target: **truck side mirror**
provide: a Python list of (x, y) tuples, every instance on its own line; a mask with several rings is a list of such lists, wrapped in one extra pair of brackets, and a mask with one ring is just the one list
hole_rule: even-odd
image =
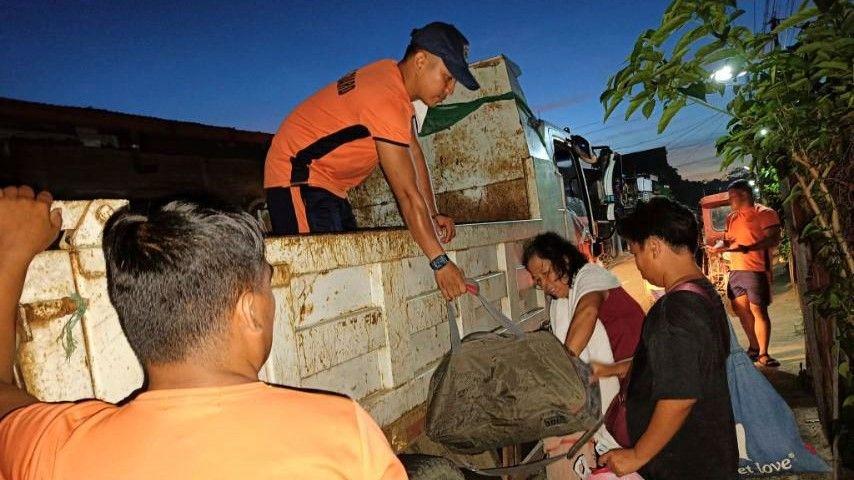
[(597, 159), (593, 152), (591, 145), (585, 138), (579, 135), (570, 135), (570, 141), (574, 151), (578, 155), (581, 160), (589, 164), (596, 164)]

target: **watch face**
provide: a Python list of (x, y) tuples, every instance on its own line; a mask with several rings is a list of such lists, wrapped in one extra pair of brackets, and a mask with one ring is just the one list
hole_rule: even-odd
[(451, 260), (444, 254), (437, 257), (430, 262), (430, 265), (433, 270), (438, 270), (445, 266)]

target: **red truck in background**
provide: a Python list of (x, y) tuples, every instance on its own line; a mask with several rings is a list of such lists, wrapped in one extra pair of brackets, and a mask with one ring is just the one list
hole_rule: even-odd
[[(702, 233), (702, 245), (712, 245), (724, 238), (727, 217), (730, 212), (729, 195), (727, 191), (703, 197), (700, 202)], [(728, 254), (710, 255), (703, 250), (702, 255), (702, 268), (707, 277), (719, 291), (723, 292), (726, 287), (726, 279)]]

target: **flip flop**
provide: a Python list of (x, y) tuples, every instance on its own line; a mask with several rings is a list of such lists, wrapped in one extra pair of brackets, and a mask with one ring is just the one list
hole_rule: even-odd
[(755, 362), (758, 360), (759, 356), (759, 351), (758, 349), (748, 348), (746, 351), (746, 353), (751, 360), (751, 361)]
[(758, 356), (754, 363), (756, 366), (763, 367), (772, 368), (776, 368), (780, 366), (780, 362), (766, 354), (763, 354)]

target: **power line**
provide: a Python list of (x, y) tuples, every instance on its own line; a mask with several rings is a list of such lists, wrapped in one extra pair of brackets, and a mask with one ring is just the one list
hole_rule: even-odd
[(614, 128), (619, 128), (628, 124), (635, 123), (644, 120), (648, 120), (644, 117), (637, 117), (630, 120), (625, 121), (622, 123), (614, 125), (607, 125), (601, 128), (579, 133), (579, 135), (587, 135), (603, 131)]
[[(701, 119), (696, 123), (679, 130), (675, 130), (666, 134), (647, 140), (612, 148), (615, 150), (625, 150), (629, 148), (635, 148), (641, 145), (652, 143), (663, 142), (664, 139), (680, 134), (684, 135), (698, 128), (705, 123), (722, 114), (717, 112)], [(677, 138), (683, 138), (682, 136)]]
[[(680, 150), (684, 150), (707, 145), (709, 142), (718, 138), (722, 132), (718, 132), (717, 130), (726, 126), (712, 121), (707, 124), (706, 132), (706, 136), (701, 139), (695, 139), (694, 143), (692, 143), (685, 145), (675, 145), (671, 144), (668, 146), (675, 151)], [(724, 116), (723, 120), (727, 120)]]
[[(674, 143), (686, 137), (691, 131), (688, 131), (683, 134), (677, 138), (671, 140), (667, 143)], [(709, 118), (708, 122), (711, 122), (715, 117), (719, 117), (723, 113), (717, 113), (710, 118)], [(703, 122), (702, 126), (708, 126), (709, 124), (710, 123)]]
[(697, 164), (714, 160), (718, 158), (717, 156), (713, 156), (711, 157), (707, 157), (696, 160), (691, 161), (677, 165), (673, 165), (674, 168), (679, 168)]
[(574, 127), (579, 129), (582, 128), (589, 126), (601, 124), (603, 124), (606, 122), (597, 120), (598, 121), (595, 121), (580, 125)]

